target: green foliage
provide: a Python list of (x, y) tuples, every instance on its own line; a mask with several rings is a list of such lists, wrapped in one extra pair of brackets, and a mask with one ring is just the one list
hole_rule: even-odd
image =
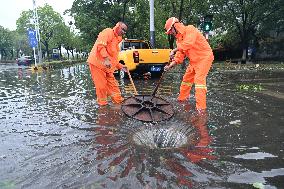
[(236, 49), (240, 48), (240, 39), (236, 31), (232, 29), (224, 33), (217, 33), (213, 36), (210, 39), (210, 44), (213, 49)]
[[(232, 0), (210, 0), (213, 14), (215, 11), (214, 18), (214, 28), (220, 28), (221, 31), (235, 31), (238, 35), (239, 43), (243, 49), (247, 49), (250, 42), (258, 39), (260, 29), (270, 22), (273, 23), (276, 21), (283, 19), (283, 11), (284, 1), (282, 0), (269, 1), (263, 0), (246, 1)], [(243, 53), (243, 57), (247, 56)], [(270, 29), (266, 31), (271, 31)], [(234, 44), (229, 44), (232, 46)]]
[(55, 47), (58, 47), (63, 46), (69, 43), (71, 36), (70, 28), (63, 23), (59, 23), (57, 27), (55, 27), (53, 36), (51, 40), (51, 45)]
[(2, 58), (3, 58), (7, 60), (11, 60), (16, 58), (20, 56), (21, 54), (30, 55), (32, 54), (32, 50), (29, 46), (27, 37), (27, 33), (19, 33), (16, 31), (11, 31), (0, 26), (0, 51)]
[[(96, 39), (99, 32), (106, 28), (112, 28), (119, 21), (123, 21), (127, 23), (129, 29), (125, 37), (130, 38), (142, 38), (144, 39), (149, 37), (149, 18), (144, 16), (149, 14), (149, 2), (144, 0), (136, 1), (132, 0), (120, 1), (116, 1), (92, 0), (88, 1), (82, 0), (75, 0), (71, 9), (70, 13), (74, 18), (76, 27), (82, 32), (82, 36), (89, 44), (93, 44)], [(128, 7), (133, 7), (135, 11), (130, 11)]]
[(282, 35), (284, 31), (284, 4), (282, 7), (282, 11), (277, 14), (272, 15), (265, 21), (260, 25), (259, 26), (259, 30), (256, 32), (257, 40), (254, 45), (258, 47), (259, 51), (264, 51), (268, 54), (273, 55), (276, 57), (280, 57), (283, 52), (284, 46), (284, 39)]
[[(129, 38), (144, 39), (149, 39), (149, 0), (129, 0), (121, 1), (87, 0), (75, 0), (71, 9), (70, 10), (70, 14), (74, 17), (76, 26), (82, 33), (83, 38), (90, 44), (93, 44), (99, 32), (108, 27), (113, 27), (117, 21), (123, 20), (129, 25), (129, 29), (125, 37)], [(164, 32), (164, 26), (165, 22), (169, 17), (174, 16), (179, 18), (181, 15), (183, 23), (197, 25), (201, 16), (205, 15), (209, 5), (205, 2), (201, 2), (197, 0), (190, 1), (156, 0), (155, 2), (155, 25), (156, 47), (159, 48), (169, 47), (167, 35)], [(134, 7), (133, 11), (128, 10), (130, 7)]]
[(169, 17), (176, 17), (182, 21), (185, 25), (189, 25), (189, 24), (193, 25), (197, 27), (200, 25), (200, 20), (203, 16), (207, 14), (207, 12), (209, 9), (209, 5), (206, 1), (202, 1), (194, 0), (188, 1), (180, 0), (176, 1), (172, 0), (156, 0), (155, 3), (155, 20), (156, 36), (157, 46), (161, 47), (165, 47), (169, 48), (170, 46), (168, 41), (168, 37), (165, 35), (164, 30), (164, 25), (166, 21)]
[[(9, 31), (10, 30), (3, 28), (5, 27), (0, 26), (0, 50), (1, 58), (5, 59), (13, 59), (13, 53), (14, 48), (13, 47), (14, 41), (14, 37), (13, 32)], [(9, 54), (11, 54), (10, 57), (11, 58), (9, 58)]]
[(253, 182), (253, 187), (257, 189), (264, 189), (265, 187), (265, 185), (259, 182), (255, 182), (254, 184)]
[(11, 48), (12, 48), (13, 41), (13, 37), (12, 32), (11, 32), (7, 29), (3, 28), (5, 27), (0, 26), (0, 50), (7, 50)]
[(13, 40), (13, 46), (16, 51), (16, 57), (20, 57), (23, 54), (28, 55), (32, 55), (33, 53), (33, 51), (29, 44), (28, 40), (27, 33), (19, 33), (16, 31), (12, 31), (14, 37)]
[(216, 35), (215, 35), (211, 38), (210, 39), (210, 45), (212, 49), (216, 49), (223, 48), (223, 45), (224, 35), (218, 34)]
[(253, 91), (255, 92), (264, 90), (263, 89), (263, 88), (261, 84), (240, 84), (242, 85), (237, 85), (236, 88), (240, 91)]
[(33, 18), (33, 14), (32, 10), (28, 10), (30, 11), (23, 11), (20, 16), (17, 20), (16, 23), (17, 27), (17, 31), (22, 34), (25, 34), (29, 28), (34, 29), (34, 25), (35, 24), (31, 23), (31, 19)]

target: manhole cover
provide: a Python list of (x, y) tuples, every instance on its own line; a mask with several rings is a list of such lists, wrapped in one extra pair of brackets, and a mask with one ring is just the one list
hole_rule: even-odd
[(170, 103), (163, 99), (155, 96), (143, 95), (136, 95), (136, 96), (125, 99), (121, 107), (123, 112), (130, 117), (131, 117), (138, 120), (146, 122), (156, 122), (169, 119), (174, 115), (173, 107)]

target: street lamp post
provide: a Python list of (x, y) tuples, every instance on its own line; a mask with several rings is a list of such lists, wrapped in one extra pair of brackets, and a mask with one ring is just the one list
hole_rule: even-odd
[(149, 2), (150, 8), (150, 42), (152, 46), (152, 48), (155, 48), (155, 35), (154, 20), (154, 0), (150, 0)]
[(40, 37), (39, 22), (37, 10), (36, 2), (37, 1), (33, 0), (33, 16), (35, 27), (36, 33), (36, 37), (38, 45), (38, 56), (39, 58), (38, 61), (40, 65), (42, 62), (42, 55), (41, 46)]

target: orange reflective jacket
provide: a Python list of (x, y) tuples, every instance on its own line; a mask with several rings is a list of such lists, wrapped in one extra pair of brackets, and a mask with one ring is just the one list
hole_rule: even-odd
[(184, 59), (185, 56), (189, 57), (190, 61), (193, 62), (198, 62), (203, 59), (213, 59), (213, 54), (212, 50), (210, 46), (203, 35), (200, 33), (198, 29), (191, 25), (185, 26), (184, 25), (180, 23), (176, 23), (175, 26), (179, 33), (176, 36), (176, 42), (178, 50), (175, 56), (175, 59), (176, 63), (182, 63)]
[(104, 29), (103, 31), (99, 33), (98, 37), (92, 49), (88, 58), (87, 62), (94, 65), (99, 68), (104, 69), (102, 70), (106, 69), (104, 65), (102, 63), (105, 59), (107, 56), (110, 60), (111, 64), (112, 65), (110, 70), (109, 68), (109, 71), (113, 71), (117, 69), (121, 69), (123, 65), (118, 62), (119, 44), (122, 40), (122, 37), (117, 35), (115, 31), (115, 26), (113, 29), (109, 28)]

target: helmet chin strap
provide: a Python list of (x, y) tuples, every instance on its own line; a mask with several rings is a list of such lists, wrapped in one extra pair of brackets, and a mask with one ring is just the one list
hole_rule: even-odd
[(173, 24), (173, 28), (176, 34), (178, 33), (178, 32), (174, 25), (175, 23)]

